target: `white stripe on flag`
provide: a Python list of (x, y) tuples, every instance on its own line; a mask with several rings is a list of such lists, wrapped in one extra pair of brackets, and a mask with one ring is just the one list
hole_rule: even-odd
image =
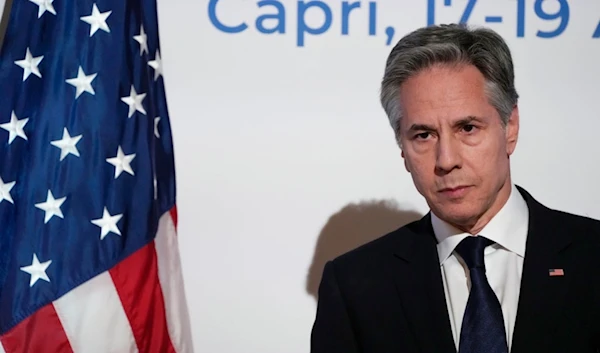
[(171, 341), (177, 353), (189, 353), (193, 352), (193, 346), (192, 342), (189, 317), (183, 282), (177, 235), (174, 223), (169, 211), (160, 218), (157, 234), (155, 241), (158, 265), (158, 273), (164, 299), (168, 329)]
[(109, 272), (104, 272), (72, 290), (54, 302), (55, 309), (69, 340), (74, 353), (90, 353), (123, 352), (134, 353), (138, 352), (134, 337), (128, 320)]

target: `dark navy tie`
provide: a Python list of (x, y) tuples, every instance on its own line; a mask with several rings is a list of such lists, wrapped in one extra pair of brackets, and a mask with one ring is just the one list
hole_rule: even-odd
[(494, 243), (490, 240), (481, 236), (468, 236), (454, 249), (463, 259), (469, 268), (471, 281), (471, 288), (462, 323), (459, 346), (459, 353), (507, 353), (508, 351), (505, 327), (500, 302), (487, 281), (484, 259), (484, 249)]

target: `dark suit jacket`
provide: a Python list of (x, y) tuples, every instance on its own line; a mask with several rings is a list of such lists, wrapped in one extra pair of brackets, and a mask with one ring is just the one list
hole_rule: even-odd
[[(456, 352), (451, 329), (436, 246), (436, 242), (429, 215), (335, 259), (326, 264), (319, 290), (318, 307), (311, 337), (311, 353), (445, 353)], [(538, 202), (528, 193), (519, 187), (529, 207), (530, 219), (517, 315), (511, 353), (575, 353), (600, 352), (600, 221), (549, 209)], [(564, 269), (564, 276), (549, 276), (549, 269)]]

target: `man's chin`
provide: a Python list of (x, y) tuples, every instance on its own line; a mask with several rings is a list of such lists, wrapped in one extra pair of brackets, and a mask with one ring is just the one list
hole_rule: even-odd
[(458, 226), (461, 228), (469, 225), (475, 223), (478, 217), (476, 212), (470, 208), (464, 207), (452, 207), (451, 209), (447, 209), (436, 212), (436, 215), (443, 220), (453, 225)]

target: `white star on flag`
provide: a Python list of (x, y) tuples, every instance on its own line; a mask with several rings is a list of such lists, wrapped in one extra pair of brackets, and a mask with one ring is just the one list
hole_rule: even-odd
[(160, 117), (156, 117), (154, 120), (154, 133), (157, 138), (160, 138), (159, 130), (158, 129), (158, 125), (160, 121), (161, 118)]
[(38, 18), (42, 18), (40, 17), (47, 11), (55, 15), (57, 14), (52, 4), (54, 0), (28, 0), (31, 2), (37, 5), (38, 5)]
[(143, 25), (140, 28), (140, 34), (133, 37), (140, 45), (140, 56), (142, 56), (144, 52), (149, 53), (148, 45), (147, 40), (147, 34), (145, 33)]
[(155, 56), (155, 60), (149, 61), (148, 64), (150, 66), (155, 70), (154, 80), (156, 81), (162, 74), (162, 61), (161, 59), (159, 50), (157, 50)]
[(58, 198), (60, 199), (55, 199), (51, 191), (49, 189), (47, 195), (47, 200), (44, 202), (35, 204), (35, 207), (40, 209), (45, 212), (45, 216), (44, 223), (48, 223), (48, 222), (54, 215), (60, 218), (64, 218), (63, 214), (60, 208), (66, 199), (66, 197)]
[(135, 175), (130, 164), (133, 159), (135, 158), (136, 154), (125, 155), (121, 147), (119, 145), (116, 157), (106, 159), (107, 162), (115, 166), (115, 179), (119, 177), (120, 174), (124, 171), (132, 175)]
[(9, 132), (9, 137), (8, 142), (9, 146), (14, 140), (17, 136), (27, 140), (27, 137), (24, 131), (24, 126), (28, 123), (29, 118), (24, 118), (19, 120), (13, 110), (11, 114), (11, 121), (7, 123), (0, 124), (0, 128), (1, 128)]
[(14, 205), (14, 202), (11, 196), (10, 192), (16, 183), (15, 181), (11, 182), (5, 183), (1, 177), (0, 178), (0, 204), (5, 200), (10, 203)]
[(91, 37), (100, 29), (110, 34), (110, 29), (106, 22), (107, 18), (111, 15), (112, 11), (100, 13), (96, 4), (94, 2), (91, 15), (87, 16), (80, 17), (81, 20), (91, 25), (90, 32), (89, 36)]
[(95, 96), (95, 92), (91, 84), (98, 74), (96, 73), (90, 75), (86, 75), (81, 66), (78, 69), (77, 77), (71, 79), (67, 79), (66, 82), (72, 86), (76, 87), (76, 100), (83, 92), (87, 92)]
[(82, 135), (74, 136), (76, 137), (71, 137), (66, 127), (63, 131), (63, 136), (61, 140), (57, 140), (51, 141), (52, 145), (60, 148), (61, 152), (60, 157), (61, 162), (68, 154), (72, 154), (78, 157), (80, 156), (78, 151), (76, 145), (82, 137)]
[(119, 214), (117, 215), (111, 216), (106, 207), (105, 207), (103, 211), (103, 216), (99, 219), (92, 220), (91, 223), (101, 228), (101, 232), (100, 239), (103, 240), (110, 231), (120, 236), (122, 235), (116, 223), (122, 218), (123, 214)]
[(136, 110), (140, 112), (146, 116), (146, 112), (144, 108), (142, 103), (146, 96), (146, 93), (138, 94), (132, 84), (130, 91), (130, 96), (126, 97), (122, 97), (121, 100), (129, 106), (128, 118), (132, 117)]
[(38, 66), (43, 59), (43, 56), (33, 57), (31, 53), (29, 47), (26, 50), (25, 59), (16, 61), (14, 63), (22, 68), (23, 68), (23, 77), (22, 81), (24, 82), (32, 73), (40, 78), (43, 77), (42, 76), (38, 68)]
[(49, 278), (45, 272), (52, 262), (52, 260), (49, 260), (40, 264), (39, 260), (34, 252), (33, 257), (32, 264), (28, 266), (21, 267), (20, 269), (26, 273), (30, 274), (30, 288), (40, 279), (50, 282)]

